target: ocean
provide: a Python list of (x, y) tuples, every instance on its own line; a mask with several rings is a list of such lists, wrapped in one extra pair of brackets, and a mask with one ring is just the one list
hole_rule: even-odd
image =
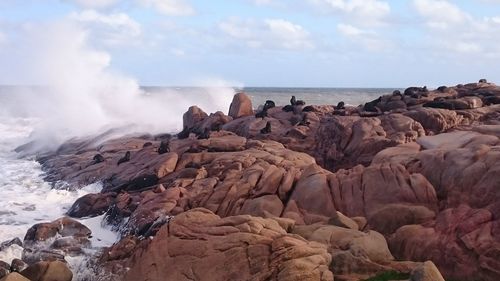
[[(30, 157), (20, 157), (12, 150), (35, 137), (60, 135), (57, 141), (62, 141), (78, 134), (89, 133), (103, 128), (107, 121), (125, 120), (132, 121), (145, 131), (149, 129), (167, 132), (174, 132), (182, 127), (182, 113), (186, 111), (188, 106), (196, 104), (208, 112), (219, 110), (227, 113), (232, 96), (236, 92), (243, 91), (251, 97), (255, 109), (269, 99), (274, 100), (277, 105), (287, 105), (292, 95), (308, 104), (337, 104), (340, 100), (351, 105), (357, 105), (376, 98), (381, 95), (390, 93), (395, 89), (305, 88), (260, 88), (228, 89), (179, 88), (143, 87), (140, 98), (117, 102), (90, 95), (82, 99), (75, 99), (65, 94), (61, 96), (46, 93), (48, 89), (37, 87), (0, 87), (0, 243), (18, 237), (22, 240), (28, 228), (37, 223), (51, 221), (63, 216), (68, 209), (77, 198), (91, 192), (99, 192), (102, 186), (98, 183), (81, 188), (70, 188), (63, 190), (52, 189), (52, 185), (43, 180), (43, 172), (39, 164)], [(119, 236), (102, 223), (102, 217), (80, 220), (93, 230), (93, 246), (97, 248), (113, 244)], [(9, 262), (14, 258), (21, 258), (22, 248), (15, 245), (0, 251), (0, 260)], [(83, 270), (81, 260), (71, 260), (70, 264), (75, 272)], [(160, 128), (154, 126), (149, 127), (148, 121), (154, 121), (160, 124)], [(128, 115), (120, 115), (118, 110), (126, 107)], [(98, 111), (92, 111), (86, 104), (97, 105)], [(141, 111), (149, 111), (150, 115), (140, 115)], [(112, 107), (118, 103), (120, 108)], [(76, 130), (82, 127), (86, 130)], [(52, 143), (55, 138), (49, 138)], [(130, 106), (127, 102), (135, 103)]]

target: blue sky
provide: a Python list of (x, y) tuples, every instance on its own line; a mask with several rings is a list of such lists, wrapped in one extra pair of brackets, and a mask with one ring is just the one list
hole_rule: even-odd
[[(51, 61), (63, 65), (74, 58), (80, 60), (92, 60), (99, 54), (99, 66), (107, 71), (134, 78), (142, 85), (200, 85), (203, 81), (220, 80), (234, 85), (257, 86), (366, 87), (403, 87), (411, 85), (439, 86), (474, 81), (483, 78), (500, 83), (500, 0), (447, 1), (443, 0), (270, 0), (64, 0), (1, 0), (0, 8), (0, 84), (30, 84), (45, 83), (40, 72), (52, 72)], [(33, 65), (41, 60), (45, 60), (44, 67), (33, 71)], [(72, 31), (61, 31), (61, 27), (72, 26)], [(76, 50), (70, 56), (69, 50)]]

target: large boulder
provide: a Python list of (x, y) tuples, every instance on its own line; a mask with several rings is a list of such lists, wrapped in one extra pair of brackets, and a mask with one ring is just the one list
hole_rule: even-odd
[(209, 116), (203, 110), (196, 106), (191, 106), (185, 114), (184, 112), (183, 119), (183, 128), (192, 129), (198, 123), (202, 121)]
[(130, 260), (130, 269), (125, 275), (124, 280), (132, 280), (136, 281), (145, 280), (248, 280), (333, 280), (333, 273), (327, 268), (332, 260), (325, 247), (318, 243), (309, 242), (299, 236), (288, 234), (276, 220), (247, 216), (240, 216), (221, 218), (206, 209), (194, 209), (176, 216), (167, 226), (162, 227), (158, 234), (137, 250)]
[(246, 116), (253, 115), (253, 110), (252, 103), (249, 97), (244, 93), (237, 93), (233, 98), (233, 99), (230, 106), (228, 115), (235, 119), (238, 118)]

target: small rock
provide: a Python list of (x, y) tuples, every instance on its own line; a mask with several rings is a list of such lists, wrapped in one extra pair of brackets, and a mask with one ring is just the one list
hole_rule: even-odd
[(31, 264), (42, 261), (55, 261), (57, 260), (64, 261), (64, 252), (56, 250), (41, 250), (35, 249), (25, 248), (22, 255), (22, 260), (29, 264)]
[(10, 268), (12, 272), (20, 272), (27, 268), (29, 266), (25, 262), (20, 259), (16, 259), (18, 258), (12, 260)]
[(348, 217), (337, 211), (337, 215), (330, 218), (329, 223), (329, 224), (346, 228), (355, 230), (359, 230), (359, 225), (353, 220)]
[(0, 268), (10, 269), (10, 265), (6, 262), (0, 260)]
[(52, 262), (39, 262), (35, 264), (28, 267), (28, 268), (21, 272), (21, 276), (22, 275), (32, 281), (71, 281), (73, 277), (72, 273), (66, 264), (60, 261), (54, 261)]
[(20, 238), (17, 237), (11, 240), (2, 242), (0, 245), (0, 251), (2, 251), (7, 248), (15, 244), (20, 246), (24, 245), (23, 244)]
[(0, 268), (0, 278), (2, 278), (8, 275), (9, 275), (10, 271), (8, 269), (1, 267)]
[(0, 281), (31, 281), (18, 273), (14, 272), (13, 272), (4, 277), (5, 278), (0, 279)]
[(410, 277), (410, 281), (445, 281), (441, 274), (437, 268), (432, 261), (427, 261), (413, 270)]

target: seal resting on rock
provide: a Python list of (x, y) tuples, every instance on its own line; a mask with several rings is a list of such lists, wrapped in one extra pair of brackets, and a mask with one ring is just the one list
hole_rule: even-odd
[(264, 107), (263, 110), (255, 114), (255, 118), (261, 118), (263, 119), (268, 116), (267, 109), (268, 108)]
[(363, 111), (371, 112), (375, 112), (380, 113), (381, 111), (376, 105), (381, 102), (381, 97), (378, 98), (374, 100), (364, 104), (363, 109)]
[(291, 105), (287, 105), (283, 107), (282, 110), (286, 112), (292, 112), (294, 111), (294, 107)]
[(100, 154), (96, 154), (95, 156), (94, 154), (93, 161), (92, 165), (93, 164), (97, 164), (105, 161), (104, 157)]
[(392, 96), (400, 96), (402, 100), (403, 98), (403, 96), (400, 90), (395, 90), (394, 92), (393, 90)]
[(297, 126), (309, 126), (310, 124), (310, 123), (307, 118), (307, 115), (304, 115), (301, 121), (297, 123)]
[(125, 154), (125, 156), (118, 160), (117, 165), (117, 166), (123, 163), (130, 161), (131, 154), (130, 151), (127, 151)]
[(428, 90), (426, 86), (422, 87), (410, 87), (406, 89), (405, 88), (404, 95), (406, 96), (410, 96), (417, 99), (423, 96), (426, 97), (428, 96)]
[(498, 96), (487, 96), (483, 98), (483, 102), (485, 105), (500, 104), (500, 97)]
[(303, 108), (302, 111), (303, 112), (314, 112), (315, 110), (313, 106), (307, 106)]
[(487, 80), (488, 79), (481, 79), (480, 78), (479, 83), (488, 83)]
[(345, 110), (345, 103), (342, 101), (340, 101), (335, 108), (335, 109), (340, 110)]
[(271, 133), (271, 123), (269, 120), (266, 124), (266, 126), (262, 129), (260, 131), (261, 134), (267, 134)]
[(158, 149), (158, 153), (161, 154), (167, 153), (170, 152), (169, 143), (169, 141), (161, 141), (160, 145)]
[(430, 102), (425, 103), (422, 105), (423, 107), (438, 108), (452, 110), (456, 109), (455, 108), (454, 104), (447, 101), (446, 100), (445, 98), (436, 98), (436, 99)]
[(264, 103), (264, 108), (271, 109), (269, 108), (274, 108), (275, 106), (275, 102), (271, 100), (266, 100), (265, 105)]
[(446, 86), (441, 86), (437, 88), (438, 91), (442, 93), (443, 93), (449, 88)]
[(146, 147), (152, 146), (152, 142), (147, 142), (143, 144), (143, 148), (147, 148)]

